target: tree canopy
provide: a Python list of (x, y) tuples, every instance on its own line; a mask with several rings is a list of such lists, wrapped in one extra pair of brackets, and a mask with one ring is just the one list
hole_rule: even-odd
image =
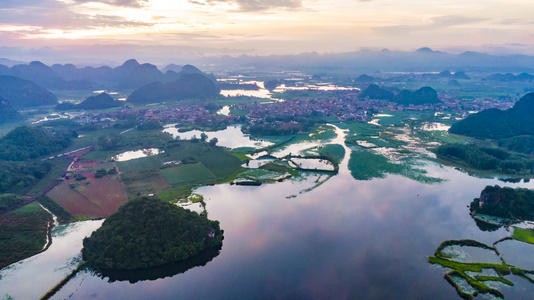
[(529, 93), (521, 98), (513, 107), (505, 111), (493, 108), (481, 111), (479, 113), (471, 115), (465, 119), (454, 124), (448, 131), (452, 133), (465, 135), (480, 138), (490, 138), (495, 139), (504, 138), (508, 138), (521, 135), (534, 135), (534, 118), (531, 117), (534, 115), (534, 93)]
[(493, 186), (486, 186), (484, 190), (481, 193), (479, 198), (474, 199), (471, 203), (470, 208), (471, 212), (481, 213), (499, 217), (514, 219), (527, 220), (534, 221), (534, 191), (523, 188), (518, 188), (514, 189), (509, 187), (501, 187), (497, 185)]
[(92, 266), (103, 269), (141, 269), (158, 266), (173, 262), (184, 260), (198, 254), (205, 249), (222, 245), (223, 233), (220, 229), (218, 221), (209, 221), (207, 217), (177, 206), (154, 197), (141, 197), (132, 200), (120, 207), (118, 211), (107, 218), (99, 229), (89, 237), (84, 239), (82, 253), (84, 259)]

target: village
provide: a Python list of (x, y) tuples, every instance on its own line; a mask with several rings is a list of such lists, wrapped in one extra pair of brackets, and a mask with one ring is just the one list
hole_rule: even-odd
[(442, 102), (434, 104), (416, 105), (405, 106), (391, 101), (361, 98), (357, 91), (314, 91), (314, 97), (301, 97), (265, 102), (252, 97), (241, 97), (243, 102), (229, 106), (230, 111), (240, 111), (242, 116), (220, 114), (217, 110), (223, 107), (209, 102), (202, 104), (193, 104), (177, 102), (166, 102), (168, 107), (148, 108), (137, 109), (125, 108), (115, 111), (97, 112), (87, 112), (76, 115), (73, 120), (82, 124), (92, 124), (101, 127), (109, 127), (121, 120), (133, 119), (143, 122), (150, 121), (156, 121), (165, 124), (179, 123), (196, 124), (220, 124), (229, 125), (235, 123), (247, 123), (251, 125), (260, 124), (267, 125), (272, 123), (272, 116), (289, 119), (285, 124), (279, 120), (272, 126), (291, 127), (295, 118), (318, 117), (333, 118), (341, 122), (367, 122), (371, 120), (374, 114), (384, 111), (420, 111), (453, 112), (465, 117), (471, 113), (485, 109), (494, 108), (505, 110), (513, 106), (515, 99), (509, 98), (502, 99), (492, 98), (483, 98), (472, 100), (458, 99), (452, 96), (442, 93), (438, 95)]

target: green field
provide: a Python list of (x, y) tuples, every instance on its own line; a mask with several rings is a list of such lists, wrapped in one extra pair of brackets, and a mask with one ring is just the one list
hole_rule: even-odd
[(123, 162), (117, 161), (116, 164), (120, 171), (121, 172), (128, 172), (139, 171), (149, 169), (159, 169), (163, 165), (163, 161), (165, 157), (165, 153), (152, 156), (124, 161)]
[[(166, 141), (160, 141), (154, 142), (164, 153), (148, 157), (130, 160), (116, 163), (121, 175), (128, 197), (152, 194), (164, 194), (163, 199), (172, 200), (174, 196), (178, 195), (182, 196), (187, 194), (193, 187), (206, 184), (211, 184), (227, 180), (236, 175), (241, 169), (242, 159), (246, 157), (241, 154), (234, 155), (223, 148), (212, 146), (200, 141), (174, 140), (170, 139)], [(187, 163), (172, 167), (165, 168), (163, 163), (175, 161), (180, 162), (185, 160)], [(154, 132), (147, 140), (154, 140), (154, 136), (160, 136), (160, 132)], [(177, 192), (168, 189), (179, 189)], [(147, 144), (147, 148), (155, 147)], [(93, 157), (99, 155), (90, 153)], [(131, 132), (136, 135), (136, 130)], [(132, 136), (128, 140), (134, 140)]]
[(526, 229), (522, 229), (520, 228), (514, 227), (513, 235), (512, 238), (516, 240), (532, 244), (534, 244), (534, 231)]
[(61, 157), (63, 158), (55, 158), (49, 161), (51, 168), (51, 170), (46, 174), (44, 178), (39, 181), (28, 193), (28, 195), (34, 196), (44, 189), (53, 184), (62, 177), (63, 173), (64, 173), (71, 162), (71, 158)]
[(215, 178), (215, 175), (207, 168), (201, 163), (194, 164), (185, 164), (170, 168), (163, 169), (161, 172), (169, 184), (174, 187), (178, 186), (185, 183), (198, 182), (205, 180), (210, 180)]
[(0, 269), (12, 263), (35, 254), (43, 249), (46, 242), (46, 237), (48, 224), (52, 219), (51, 215), (41, 208), (37, 202), (32, 203), (0, 216)]

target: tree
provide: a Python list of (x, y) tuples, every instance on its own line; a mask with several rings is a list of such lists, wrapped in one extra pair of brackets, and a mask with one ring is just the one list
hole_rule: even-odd
[(209, 142), (209, 145), (212, 146), (216, 146), (217, 142), (218, 144), (218, 139), (216, 137), (212, 138)]
[(206, 135), (203, 131), (200, 136), (201, 140), (205, 142), (206, 141), (208, 137), (207, 134)]

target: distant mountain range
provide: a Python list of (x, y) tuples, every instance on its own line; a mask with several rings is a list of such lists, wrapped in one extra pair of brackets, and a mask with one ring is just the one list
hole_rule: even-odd
[[(340, 53), (331, 53), (319, 54), (315, 52), (292, 55), (276, 55), (262, 56), (252, 55), (204, 57), (195, 59), (191, 58), (187, 61), (208, 66), (213, 70), (237, 70), (243, 68), (253, 68), (266, 71), (297, 70), (313, 73), (318, 73), (326, 72), (334, 74), (385, 72), (439, 72), (444, 70), (472, 72), (507, 73), (534, 73), (534, 56), (524, 55), (493, 55), (485, 53), (469, 51), (458, 54), (436, 51), (426, 47), (413, 51), (392, 51), (385, 49), (380, 51), (364, 50)], [(113, 68), (107, 66), (78, 68), (71, 64), (61, 65), (57, 64), (49, 67), (59, 76), (68, 83), (57, 82), (53, 85), (62, 87), (72, 88), (79, 84), (92, 84), (98, 87), (115, 86), (125, 78), (136, 68), (141, 65), (135, 60), (129, 60), (121, 66)], [(25, 65), (18, 61), (0, 58), (0, 75), (13, 75), (32, 80), (32, 78), (11, 73), (11, 69), (17, 65)], [(170, 71), (177, 73), (183, 70), (181, 65), (171, 64), (152, 74), (157, 77), (165, 76)], [(154, 68), (144, 64), (143, 68)], [(152, 78), (156, 81), (161, 81), (161, 78)], [(50, 86), (43, 84), (44, 87), (53, 88)]]
[(135, 89), (147, 84), (158, 81), (163, 82), (171, 82), (176, 80), (183, 74), (202, 73), (211, 80), (216, 81), (215, 77), (211, 74), (204, 74), (195, 67), (190, 65), (180, 66), (172, 64), (164, 68), (165, 74), (154, 65), (146, 63), (141, 65), (134, 59), (130, 59), (120, 66), (113, 68), (107, 66), (78, 68), (72, 64), (56, 64), (48, 66), (38, 61), (34, 61), (28, 64), (18, 64), (11, 67), (0, 64), (0, 75), (6, 75), (19, 77), (28, 80), (30, 80), (48, 89), (57, 90), (78, 90), (101, 89)]
[[(10, 68), (0, 65), (0, 74), (11, 74), (9, 75), (0, 75), (0, 95), (15, 108), (23, 108), (57, 104), (57, 97), (44, 87), (55, 90), (67, 89), (82, 90), (91, 89), (96, 86), (108, 89), (134, 90), (128, 101), (136, 103), (151, 103), (159, 101), (214, 97), (220, 94), (217, 81), (214, 75), (204, 73), (192, 65), (179, 66), (175, 65), (169, 65), (165, 74), (158, 70), (155, 65), (147, 64), (140, 64), (132, 58), (117, 68), (103, 67), (94, 68), (90, 67), (79, 69), (72, 64), (47, 66), (40, 62), (35, 61), (25, 65), (16, 65)], [(59, 104), (57, 108), (62, 110), (77, 109), (103, 109), (113, 107), (122, 106), (125, 102), (113, 100), (107, 93), (85, 99), (82, 103), (76, 105), (68, 102)]]
[(534, 81), (534, 75), (531, 75), (526, 73), (522, 73), (518, 75), (514, 75), (510, 73), (503, 74), (497, 73), (499, 74), (493, 74), (485, 78), (485, 80), (492, 81), (500, 81), (505, 82), (518, 81), (529, 82)]
[[(213, 65), (221, 69), (253, 67), (259, 70), (298, 70), (310, 72), (351, 73), (379, 72), (434, 72), (444, 70), (452, 70), (476, 72), (511, 72), (516, 73), (527, 72), (534, 73), (534, 56), (520, 55), (499, 56), (470, 51), (459, 54), (454, 54), (438, 51), (427, 48), (422, 48), (411, 52), (383, 50), (379, 51), (363, 50), (352, 52), (319, 54), (315, 52), (292, 55), (253, 56), (243, 55), (236, 57), (227, 56), (202, 58), (202, 63)], [(464, 78), (451, 78), (455, 80)]]

